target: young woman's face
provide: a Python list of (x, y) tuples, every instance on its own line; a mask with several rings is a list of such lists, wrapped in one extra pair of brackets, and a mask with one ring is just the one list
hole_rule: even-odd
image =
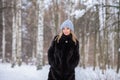
[(67, 27), (63, 28), (62, 30), (64, 34), (65, 35), (69, 35), (71, 30)]

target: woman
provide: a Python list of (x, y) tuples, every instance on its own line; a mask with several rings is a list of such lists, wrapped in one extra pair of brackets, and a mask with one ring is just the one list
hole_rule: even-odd
[(61, 26), (60, 29), (61, 29), (61, 33), (59, 35), (55, 36), (53, 40), (49, 49), (48, 50), (48, 61), (50, 65), (50, 69), (48, 77), (48, 80), (75, 80), (75, 68), (78, 64), (79, 60), (79, 43), (74, 33), (73, 34), (74, 30), (74, 27), (72, 22), (68, 19), (69, 20), (64, 21)]

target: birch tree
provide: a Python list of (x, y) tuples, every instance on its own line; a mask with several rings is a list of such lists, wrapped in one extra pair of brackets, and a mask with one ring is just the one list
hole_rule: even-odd
[(22, 45), (21, 44), (22, 39), (21, 36), (22, 38), (21, 34), (22, 36), (21, 29), (22, 31), (21, 27), (22, 29), (21, 24), (21, 0), (17, 0), (16, 10), (17, 8), (16, 12), (17, 10), (16, 15), (16, 22), (17, 20), (16, 24), (17, 36), (17, 52), (18, 64), (21, 65), (21, 53), (22, 55), (21, 49)]
[(53, 36), (55, 36), (57, 34), (58, 30), (59, 20), (60, 16), (59, 11), (59, 1), (57, 0), (52, 0), (53, 5), (52, 10), (52, 20), (51, 21), (53, 25), (51, 28), (53, 29), (51, 29), (52, 31)]
[(13, 7), (14, 6), (12, 10), (13, 16), (13, 20), (12, 18), (13, 22), (13, 26), (12, 24), (13, 33), (12, 44), (12, 66), (10, 67), (14, 67), (15, 63), (17, 62), (19, 66), (20, 66), (22, 62), (21, 55), (22, 54), (21, 49), (21, 0), (17, 0), (16, 2), (16, 0), (12, 2)]
[(4, 2), (5, 4), (4, 0), (2, 0), (2, 8), (3, 6), (2, 13), (2, 21), (3, 29), (2, 42), (2, 60), (4, 63), (5, 59), (5, 47), (6, 43), (5, 36), (5, 19), (4, 6), (5, 8)]
[[(118, 10), (119, 8), (118, 13), (118, 31), (117, 29), (118, 42), (119, 43), (120, 43), (120, 0), (119, 1)], [(117, 73), (119, 73), (120, 65), (120, 44), (119, 44), (118, 44), (117, 48), (118, 52), (118, 58), (117, 62), (118, 60), (117, 65)]]
[[(2, 16), (0, 16), (0, 27), (1, 25), (0, 32), (0, 46), (2, 46), (2, 32), (3, 34), (2, 30), (3, 32), (2, 20)], [(0, 0), (0, 5), (1, 9), (0, 7), (1, 12), (0, 10), (0, 15), (2, 15), (2, 8), (3, 10), (2, 5), (2, 0)], [(0, 48), (0, 52), (1, 50), (0, 54), (2, 55), (2, 48)]]
[(10, 67), (14, 67), (16, 60), (16, 52), (17, 54), (16, 49), (16, 42), (17, 44), (16, 39), (17, 39), (16, 30), (17, 32), (16, 27), (16, 20), (15, 9), (14, 5), (16, 5), (14, 0), (12, 2), (12, 8), (13, 6), (12, 11), (13, 16), (12, 21), (12, 66)]
[[(104, 12), (105, 14), (105, 10), (101, 5), (99, 8), (99, 21), (100, 25), (98, 26), (100, 26), (99, 31), (100, 29), (99, 38), (99, 50), (100, 54), (99, 59), (99, 64), (100, 68), (103, 68), (104, 57), (103, 59), (104, 55), (103, 51), (104, 47), (103, 49), (103, 45), (102, 41), (104, 41), (104, 38), (101, 36), (104, 36), (104, 31), (103, 33), (104, 27), (105, 16)], [(100, 0), (99, 3), (101, 4), (102, 3), (106, 3), (102, 0)]]
[(95, 7), (96, 9), (96, 11), (94, 15), (95, 20), (94, 18), (95, 22), (94, 20), (95, 24), (93, 25), (95, 25), (94, 32), (94, 57), (93, 66), (93, 70), (95, 70), (95, 67), (98, 66), (98, 59), (99, 61), (98, 56), (99, 56), (98, 51), (98, 46), (99, 36), (98, 38), (99, 32), (99, 17), (98, 19), (99, 15), (99, 10), (97, 5)]
[(37, 37), (37, 41), (36, 39), (37, 43), (37, 51), (36, 49), (37, 53), (37, 70), (41, 69), (43, 65), (43, 21), (44, 7), (44, 2), (45, 1), (41, 0), (36, 1), (38, 2), (38, 29), (37, 34), (38, 32)]
[[(37, 19), (37, 15), (38, 15), (36, 10), (34, 21), (34, 24), (32, 24), (36, 27), (33, 28), (33, 32), (34, 32), (32, 37), (33, 41), (32, 43), (33, 43), (32, 55), (33, 61), (35, 60), (36, 56), (36, 49), (37, 45), (36, 47), (37, 44), (35, 44), (36, 42), (36, 38), (38, 37), (37, 34), (37, 30), (38, 26), (37, 21), (38, 21)], [(35, 2), (34, 7), (37, 11), (37, 7), (36, 3), (37, 5), (37, 0), (34, 2), (34, 4)], [(34, 11), (34, 10), (33, 9), (33, 11)]]

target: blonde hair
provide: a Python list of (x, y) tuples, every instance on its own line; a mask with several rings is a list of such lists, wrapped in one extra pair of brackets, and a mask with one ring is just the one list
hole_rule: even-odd
[[(72, 34), (72, 39), (75, 43), (76, 45), (77, 41), (77, 38), (74, 32), (73, 31), (69, 32)], [(63, 33), (62, 31), (61, 31), (56, 38), (56, 39), (59, 44), (59, 41)]]

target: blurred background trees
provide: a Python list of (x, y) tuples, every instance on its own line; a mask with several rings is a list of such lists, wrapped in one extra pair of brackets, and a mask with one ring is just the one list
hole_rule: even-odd
[[(103, 73), (106, 68), (115, 68), (119, 73), (120, 61), (120, 50), (119, 52), (120, 46), (120, 0), (1, 0), (0, 3), (0, 53), (0, 57), (3, 62), (8, 62), (12, 63), (12, 68), (17, 62), (20, 66), (24, 61), (26, 64), (30, 64), (29, 63), (41, 66), (47, 64), (48, 64), (47, 57), (47, 51), (50, 45), (50, 43), (53, 37), (59, 33), (59, 28), (62, 22), (67, 19), (71, 19), (73, 21), (75, 28), (75, 32), (79, 40), (80, 44), (80, 61), (79, 66), (85, 68), (88, 66), (93, 66), (93, 70), (94, 69), (99, 66), (103, 71)], [(39, 66), (38, 69), (40, 68)]]

